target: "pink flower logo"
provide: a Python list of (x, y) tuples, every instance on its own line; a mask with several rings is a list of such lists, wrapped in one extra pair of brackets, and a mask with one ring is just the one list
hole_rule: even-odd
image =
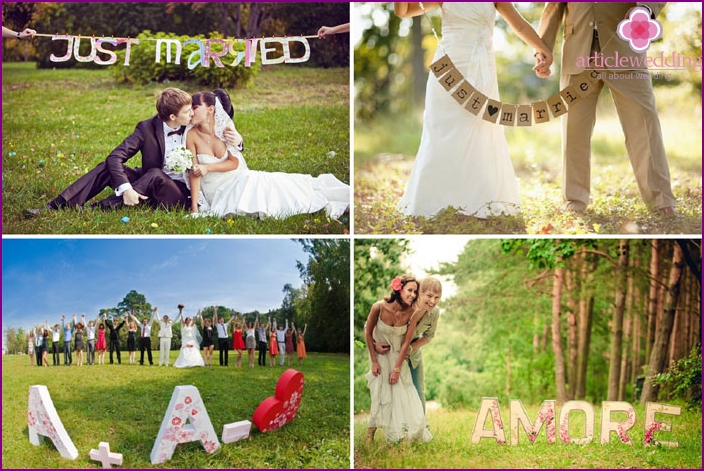
[(645, 52), (650, 46), (651, 41), (658, 39), (662, 36), (662, 26), (657, 20), (651, 19), (650, 12), (644, 7), (635, 7), (630, 11), (629, 18), (620, 22), (617, 29), (618, 36), (624, 41), (628, 41), (631, 49), (635, 52)]

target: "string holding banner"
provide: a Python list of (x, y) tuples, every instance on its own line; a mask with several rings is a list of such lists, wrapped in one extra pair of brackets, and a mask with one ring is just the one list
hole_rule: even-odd
[(433, 24), (428, 17), (423, 2), (419, 2), (419, 6), (430, 26), (433, 34), (444, 54), (441, 58), (431, 64), (430, 68), (441, 84), (452, 96), (456, 101), (468, 111), (477, 116), (487, 104), (481, 118), (489, 122), (507, 126), (530, 126), (534, 123), (538, 124), (550, 121), (550, 113), (555, 118), (567, 113), (570, 106), (577, 104), (580, 100), (595, 92), (600, 75), (597, 71), (587, 69), (581, 74), (577, 76), (576, 84), (567, 86), (558, 93), (544, 101), (535, 102), (529, 105), (523, 105), (505, 104), (489, 98), (476, 89), (462, 74), (455, 66), (444, 49)]
[(534, 123), (538, 124), (548, 122), (551, 116), (556, 118), (568, 112), (570, 107), (575, 105), (587, 96), (595, 92), (600, 75), (599, 71), (586, 69), (583, 73), (576, 76), (572, 83), (544, 101), (535, 102), (529, 105), (518, 105), (505, 103), (489, 98), (474, 87), (455, 66), (447, 54), (430, 65), (430, 69), (440, 83), (459, 105), (464, 107), (467, 111), (477, 116), (483, 110), (481, 118), (489, 122), (506, 126), (530, 126)]
[[(181, 64), (181, 54), (184, 47), (194, 43), (198, 48), (190, 54), (187, 61), (188, 68), (192, 69), (198, 66), (209, 67), (211, 62), (220, 68), (225, 66), (222, 61), (227, 55), (234, 55), (234, 59), (230, 65), (237, 66), (244, 62), (245, 67), (250, 67), (256, 60), (258, 50), (262, 65), (303, 63), (309, 60), (311, 51), (308, 39), (318, 36), (299, 36), (235, 39), (187, 39), (182, 42), (178, 39), (166, 38), (140, 38), (98, 37), (81, 35), (35, 34), (40, 37), (49, 37), (54, 41), (67, 40), (66, 52), (63, 56), (50, 55), (51, 62), (64, 62), (73, 58), (79, 62), (93, 62), (99, 65), (111, 65), (116, 63), (117, 55), (114, 50), (105, 47), (106, 43), (116, 47), (126, 44), (124, 66), (129, 66), (132, 47), (139, 44), (141, 40), (157, 41), (155, 63), (161, 62), (162, 46), (166, 53), (165, 63), (172, 63), (172, 49), (175, 64)], [(79, 51), (82, 39), (90, 39), (90, 53), (82, 56)], [(296, 57), (291, 52), (291, 43), (300, 43), (303, 47), (303, 55)], [(239, 43), (244, 43), (244, 52), (234, 45)], [(282, 53), (277, 56), (278, 46), (280, 46)]]

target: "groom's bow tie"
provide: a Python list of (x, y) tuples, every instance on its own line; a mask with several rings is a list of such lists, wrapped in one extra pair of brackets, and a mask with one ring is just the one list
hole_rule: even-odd
[(174, 134), (183, 135), (183, 134), (185, 130), (185, 126), (184, 128), (183, 126), (178, 129), (167, 133), (167, 137), (174, 135)]

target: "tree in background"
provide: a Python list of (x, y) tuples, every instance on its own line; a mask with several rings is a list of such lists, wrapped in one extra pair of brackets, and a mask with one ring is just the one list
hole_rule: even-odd
[(133, 315), (140, 321), (145, 317), (151, 320), (152, 314), (152, 308), (151, 304), (147, 302), (145, 295), (139, 293), (135, 290), (132, 290), (126, 294), (122, 301), (120, 301), (116, 307), (118, 312), (122, 315), (131, 313)]
[[(700, 358), (701, 332), (701, 241), (588, 239), (553, 240), (549, 239), (503, 241), (480, 239), (469, 241), (455, 263), (445, 264), (440, 271), (440, 275), (452, 275), (457, 289), (455, 296), (442, 300), (440, 324), (434, 341), (424, 352), (426, 367), (426, 396), (446, 407), (477, 408), (482, 397), (497, 397), (502, 401), (519, 398), (527, 404), (538, 404), (544, 400), (561, 397), (599, 403), (614, 394), (620, 400), (634, 402), (649, 400), (701, 398), (696, 388), (696, 365)], [(355, 348), (355, 410), (366, 410), (368, 402), (363, 376), (368, 370), (367, 354), (363, 349)], [(355, 286), (360, 285), (358, 267), (365, 262), (364, 247), (358, 248), (355, 240)], [(649, 347), (649, 311), (652, 304), (658, 306), (654, 321), (657, 338)], [(616, 352), (614, 338), (618, 335), (614, 325), (617, 309), (622, 309), (620, 350)], [(648, 385), (655, 377), (667, 387), (663, 396), (652, 395), (653, 387)], [(653, 245), (658, 247), (659, 263), (652, 265)], [(665, 358), (662, 366), (656, 365), (655, 351)], [(639, 386), (644, 379), (649, 390), (641, 396)], [(678, 389), (674, 378), (680, 378), (688, 385)], [(654, 279), (657, 285), (653, 299), (650, 288)], [(563, 362), (563, 379), (556, 365)], [(629, 248), (627, 264), (624, 249), (627, 244)], [(355, 311), (355, 329), (359, 322)]]
[(349, 240), (337, 239), (300, 239), (298, 241), (309, 256), (307, 262), (298, 261), (297, 266), (304, 284), (305, 295), (304, 310), (297, 309), (296, 325), (302, 327), (307, 323), (306, 347), (311, 350), (350, 353), (350, 331), (349, 327), (350, 311), (350, 249)]

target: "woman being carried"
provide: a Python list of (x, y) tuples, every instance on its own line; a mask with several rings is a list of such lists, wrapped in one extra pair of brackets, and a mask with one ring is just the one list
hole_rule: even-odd
[(331, 174), (323, 174), (317, 177), (311, 175), (256, 171), (249, 169), (240, 150), (223, 142), (223, 133), (226, 129), (235, 130), (232, 118), (234, 111), (228, 95), (224, 90), (218, 89), (213, 92), (200, 92), (193, 95), (193, 116), (186, 138), (186, 145), (194, 157), (194, 167), (189, 171), (188, 180), (192, 197), (192, 212), (196, 214), (200, 210), (212, 215), (223, 216), (228, 214), (278, 218), (282, 219), (297, 214), (314, 213), (324, 208), (329, 217), (337, 219), (349, 208), (350, 188)]
[[(371, 363), (371, 368), (366, 377), (371, 397), (371, 407), (366, 440), (371, 443), (377, 428), (382, 428), (388, 442), (396, 442), (404, 439), (426, 441), (432, 440), (432, 436), (428, 429), (421, 401), (413, 383), (410, 371), (405, 359), (418, 320), (424, 313), (418, 312), (414, 306), (420, 284), (411, 275), (403, 275), (391, 281), (392, 294), (373, 305), (365, 325), (365, 335)], [(374, 342), (390, 345), (387, 354), (376, 355)]]
[[(174, 367), (181, 368), (200, 366), (204, 366), (204, 361), (200, 351), (201, 336), (195, 324), (195, 318), (186, 317), (184, 321), (182, 312), (180, 316), (182, 322), (181, 331), (181, 337), (182, 343), (179, 355), (174, 364)], [(200, 310), (197, 316), (201, 316)]]

